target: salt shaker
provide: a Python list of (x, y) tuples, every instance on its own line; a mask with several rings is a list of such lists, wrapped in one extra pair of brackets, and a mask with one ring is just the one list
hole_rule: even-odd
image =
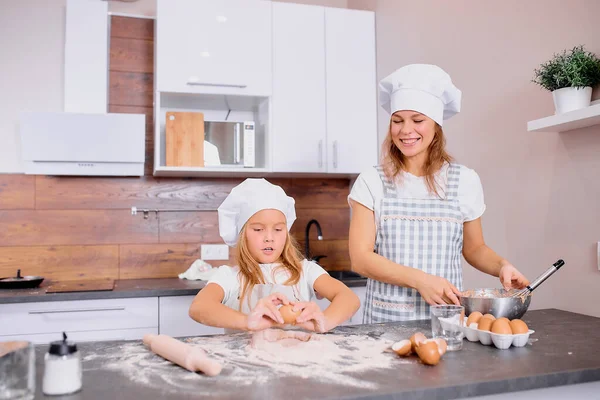
[(43, 393), (47, 395), (60, 395), (73, 393), (79, 391), (82, 386), (82, 370), (80, 353), (74, 343), (67, 342), (67, 336), (63, 331), (63, 341), (56, 341), (51, 343), (48, 351), (45, 355), (45, 366), (43, 380)]

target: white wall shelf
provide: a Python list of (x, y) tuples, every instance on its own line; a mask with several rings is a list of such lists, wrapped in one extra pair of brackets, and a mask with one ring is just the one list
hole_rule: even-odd
[(589, 107), (543, 118), (531, 121), (528, 122), (527, 127), (529, 132), (565, 132), (600, 124), (600, 103), (594, 102)]
[(231, 166), (211, 167), (173, 167), (162, 166), (154, 168), (154, 176), (171, 177), (222, 177), (225, 175), (228, 177), (263, 177), (269, 173), (269, 169), (263, 168), (248, 168)]

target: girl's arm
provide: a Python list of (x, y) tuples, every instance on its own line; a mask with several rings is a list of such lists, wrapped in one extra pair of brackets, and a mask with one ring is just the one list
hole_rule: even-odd
[(509, 262), (497, 254), (485, 244), (482, 231), (481, 218), (476, 219), (464, 223), (463, 232), (463, 256), (468, 263), (477, 269), (483, 272), (493, 276), (499, 277), (501, 282), (505, 289), (516, 288), (522, 288), (528, 285), (529, 281)]
[[(322, 296), (328, 299), (331, 303), (323, 312), (325, 319), (324, 331), (329, 331), (344, 322), (350, 319), (357, 311), (360, 307), (360, 299), (352, 290), (339, 280), (333, 278), (327, 274), (323, 274), (314, 281), (314, 290)], [(302, 322), (301, 315), (298, 322)]]
[(224, 296), (224, 291), (220, 285), (213, 283), (209, 283), (197, 294), (192, 303), (189, 310), (189, 316), (196, 321), (202, 324), (210, 326), (231, 329), (244, 330), (248, 330), (247, 316), (241, 312), (224, 305), (222, 303)]
[(270, 328), (278, 323), (283, 324), (283, 319), (277, 308), (278, 305), (285, 304), (289, 304), (288, 299), (282, 294), (278, 293), (274, 293), (262, 299), (260, 299), (250, 314), (246, 315), (240, 312), (222, 304), (224, 296), (224, 291), (220, 285), (213, 283), (209, 283), (206, 287), (201, 290), (194, 299), (190, 307), (189, 312), (190, 317), (196, 321), (205, 325), (229, 329), (244, 330), (258, 330)]

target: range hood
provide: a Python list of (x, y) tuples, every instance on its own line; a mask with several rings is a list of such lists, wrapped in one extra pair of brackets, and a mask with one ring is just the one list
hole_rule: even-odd
[(39, 112), (21, 113), (20, 130), (22, 157), (25, 174), (55, 175), (114, 176), (143, 176), (145, 156), (145, 116), (141, 114), (110, 113), (106, 114), (89, 113)]

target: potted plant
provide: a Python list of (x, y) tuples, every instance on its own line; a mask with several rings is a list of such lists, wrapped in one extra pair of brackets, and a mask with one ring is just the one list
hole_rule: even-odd
[(583, 46), (577, 46), (569, 51), (565, 50), (559, 54), (554, 54), (553, 58), (540, 65), (539, 69), (535, 69), (533, 82), (552, 92), (556, 111), (559, 114), (589, 106), (591, 102), (592, 87), (600, 83), (600, 60), (592, 53), (585, 50)]

